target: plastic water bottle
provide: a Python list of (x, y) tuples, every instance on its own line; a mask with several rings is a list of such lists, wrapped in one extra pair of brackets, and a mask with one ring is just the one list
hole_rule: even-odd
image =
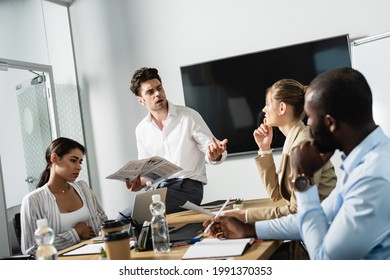
[(165, 213), (165, 204), (161, 201), (161, 197), (158, 193), (152, 196), (152, 202), (150, 206), (150, 210), (153, 216), (151, 223), (151, 228), (153, 248), (155, 253), (165, 253), (170, 251), (170, 244), (169, 231), (167, 221), (164, 215)]
[(57, 252), (56, 248), (52, 245), (55, 237), (55, 234), (53, 230), (48, 226), (47, 221), (46, 219), (39, 219), (41, 220), (37, 220), (37, 227), (38, 227), (34, 234), (35, 241), (38, 246), (37, 250), (35, 254), (35, 258), (38, 260), (53, 260), (57, 259)]

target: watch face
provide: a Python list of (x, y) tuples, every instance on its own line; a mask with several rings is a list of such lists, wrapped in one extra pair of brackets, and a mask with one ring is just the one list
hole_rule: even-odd
[(306, 189), (307, 188), (309, 184), (309, 179), (304, 176), (298, 176), (295, 180), (295, 186), (298, 191), (302, 191)]

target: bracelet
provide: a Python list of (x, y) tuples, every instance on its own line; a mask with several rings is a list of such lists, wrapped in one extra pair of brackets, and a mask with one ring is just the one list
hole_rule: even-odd
[(261, 156), (265, 155), (272, 154), (272, 150), (270, 149), (268, 150), (258, 150), (258, 155)]

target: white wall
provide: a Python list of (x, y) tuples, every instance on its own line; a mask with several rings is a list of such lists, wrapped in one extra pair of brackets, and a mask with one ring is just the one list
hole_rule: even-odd
[[(104, 178), (129, 160), (137, 157), (134, 130), (136, 125), (146, 113), (129, 91), (130, 78), (134, 70), (142, 66), (151, 66), (159, 69), (169, 100), (178, 104), (185, 104), (181, 83), (180, 66), (215, 59), (349, 33), (352, 40), (385, 32), (390, 29), (390, 2), (386, 0), (375, 1), (375, 6), (371, 1), (337, 0), (323, 1), (301, 0), (294, 1), (222, 0), (167, 0), (163, 1), (153, 0), (108, 1), (102, 0), (75, 0), (70, 7), (71, 18), (79, 83), (81, 91), (87, 142), (89, 153), (93, 153), (96, 166), (91, 168), (92, 188), (100, 188), (103, 204), (109, 216), (116, 216), (117, 211), (126, 206), (132, 197), (122, 183)], [(253, 163), (253, 156), (231, 157), (221, 166), (208, 166), (208, 176), (209, 182), (206, 187), (204, 202), (231, 197), (253, 198), (266, 196)]]
[(386, 134), (390, 136), (389, 110), (387, 109), (390, 101), (390, 85), (388, 79), (390, 76), (390, 32), (387, 33), (371, 37), (356, 41), (352, 46), (353, 62), (353, 67), (363, 73), (368, 81), (369, 81), (370, 87), (373, 93), (373, 113), (376, 123), (380, 125)]

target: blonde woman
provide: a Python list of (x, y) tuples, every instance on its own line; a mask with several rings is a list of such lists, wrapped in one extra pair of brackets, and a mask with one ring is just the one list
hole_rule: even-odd
[[(292, 149), (302, 143), (312, 139), (309, 127), (304, 124), (302, 120), (304, 116), (304, 98), (307, 87), (295, 80), (291, 79), (282, 79), (273, 84), (267, 91), (266, 98), (266, 104), (263, 110), (265, 117), (263, 122), (258, 128), (254, 130), (253, 135), (259, 149), (255, 162), (260, 176), (269, 196), (272, 201), (277, 201), (282, 200), (286, 203), (282, 206), (275, 206), (255, 208), (251, 208), (244, 210), (239, 210), (227, 211), (222, 215), (235, 217), (243, 222), (253, 224), (257, 221), (274, 219), (289, 215), (297, 212), (297, 204), (294, 186), (294, 176), (290, 160), (290, 154)], [(314, 180), (318, 187), (319, 196), (321, 201), (327, 197), (335, 187), (337, 180), (332, 162), (328, 161), (323, 167), (314, 174)], [(308, 259), (308, 255), (306, 251), (302, 249), (300, 241), (294, 241), (292, 242), (285, 242), (271, 257), (271, 259)], [(273, 131), (272, 127), (277, 127), (283, 133), (286, 138), (283, 147), (280, 164), (277, 170), (271, 148), (271, 144), (273, 137)]]

